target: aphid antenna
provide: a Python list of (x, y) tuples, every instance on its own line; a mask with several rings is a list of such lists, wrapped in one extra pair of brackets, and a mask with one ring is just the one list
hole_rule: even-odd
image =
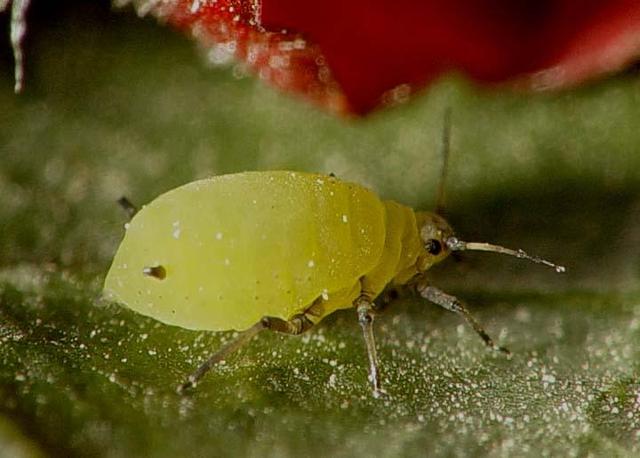
[(452, 107), (446, 107), (443, 117), (443, 125), (441, 150), (442, 162), (436, 200), (435, 213), (439, 215), (443, 216), (445, 211), (445, 191), (447, 178), (449, 158), (450, 154)]
[(502, 246), (483, 242), (465, 242), (455, 237), (450, 237), (445, 242), (448, 248), (453, 252), (462, 251), (477, 251), (494, 252), (508, 255), (523, 259), (526, 259), (535, 263), (542, 264), (554, 268), (556, 272), (561, 273), (565, 272), (566, 268), (539, 257), (529, 255), (522, 249), (513, 250)]

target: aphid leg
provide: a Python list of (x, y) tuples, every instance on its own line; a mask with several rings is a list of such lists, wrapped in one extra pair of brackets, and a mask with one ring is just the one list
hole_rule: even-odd
[(380, 294), (376, 300), (373, 305), (375, 312), (379, 312), (385, 309), (389, 305), (399, 299), (407, 295), (407, 292), (410, 290), (404, 285), (396, 285), (387, 288)]
[(273, 331), (293, 335), (298, 335), (310, 329), (315, 324), (304, 314), (297, 314), (288, 321), (277, 318), (269, 317), (262, 318), (262, 320), (267, 328)]
[(420, 295), (431, 302), (457, 314), (463, 317), (466, 321), (483, 340), (487, 346), (495, 350), (501, 351), (507, 354), (511, 354), (509, 350), (501, 346), (497, 346), (479, 323), (470, 313), (461, 301), (454, 296), (447, 294), (438, 288), (421, 283), (416, 287)]
[(246, 344), (256, 335), (267, 327), (264, 322), (264, 318), (250, 328), (241, 333), (233, 340), (216, 352), (193, 373), (188, 377), (186, 381), (177, 388), (177, 392), (181, 394), (186, 390), (192, 387), (195, 387), (199, 380), (214, 366), (224, 360), (230, 355)]
[(360, 295), (354, 302), (358, 316), (359, 322), (362, 329), (368, 355), (369, 363), (369, 378), (373, 388), (373, 397), (378, 398), (386, 394), (381, 388), (379, 380), (378, 360), (373, 329), (373, 302), (365, 295)]
[(216, 352), (206, 361), (177, 388), (177, 392), (181, 394), (186, 390), (195, 386), (202, 377), (217, 364), (224, 360), (231, 354), (235, 352), (246, 344), (254, 337), (263, 330), (267, 329), (283, 333), (295, 335), (302, 333), (312, 327), (314, 323), (302, 314), (295, 316), (289, 321), (271, 317), (264, 317), (257, 323), (250, 328), (242, 332), (233, 340)]
[(123, 196), (117, 201), (127, 214), (130, 220), (131, 219), (132, 219), (138, 211), (137, 207), (133, 204), (131, 202), (127, 197)]

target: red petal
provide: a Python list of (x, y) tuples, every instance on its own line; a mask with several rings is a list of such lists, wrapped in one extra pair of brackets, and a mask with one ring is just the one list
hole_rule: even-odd
[(313, 100), (332, 109), (364, 113), (378, 106), (386, 100), (401, 99), (447, 71), (461, 71), (480, 81), (499, 82), (514, 80), (538, 87), (555, 87), (569, 85), (621, 68), (640, 52), (640, 2), (636, 0), (355, 0), (344, 1), (256, 0), (176, 0), (168, 6), (165, 2), (161, 15), (177, 26), (191, 30), (199, 41), (213, 49), (213, 54), (226, 50), (265, 79), (283, 89), (302, 93)]
[(349, 110), (345, 96), (334, 80), (318, 46), (307, 41), (301, 34), (281, 31), (267, 31), (258, 24), (259, 11), (257, 2), (242, 0), (223, 0), (211, 1), (177, 0), (156, 9), (155, 13), (179, 28), (190, 31), (199, 42), (207, 48), (211, 60), (216, 63), (225, 63), (231, 58), (241, 62), (262, 79), (281, 89), (302, 94), (313, 101), (335, 112), (345, 112)]

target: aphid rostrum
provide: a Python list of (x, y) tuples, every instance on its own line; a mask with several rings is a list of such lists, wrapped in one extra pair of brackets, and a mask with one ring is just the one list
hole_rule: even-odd
[[(417, 211), (393, 201), (380, 199), (367, 188), (326, 175), (285, 171), (271, 171), (230, 174), (192, 182), (161, 195), (138, 212), (126, 200), (121, 202), (133, 217), (105, 280), (106, 297), (163, 322), (190, 329), (215, 331), (240, 330), (238, 337), (216, 352), (179, 387), (179, 391), (195, 385), (206, 372), (265, 329), (290, 334), (302, 334), (335, 310), (353, 308), (362, 328), (369, 360), (369, 376), (375, 397), (382, 392), (373, 329), (374, 301), (385, 289), (408, 285), (422, 297), (463, 317), (491, 348), (507, 351), (497, 346), (459, 300), (427, 282), (425, 272), (452, 252), (467, 250), (491, 251), (515, 256), (551, 266), (561, 273), (565, 268), (523, 252), (485, 243), (465, 242), (457, 238), (448, 223), (436, 213)], [(449, 122), (445, 122), (444, 134), (445, 164), (448, 154)], [(439, 202), (443, 194), (441, 183)]]

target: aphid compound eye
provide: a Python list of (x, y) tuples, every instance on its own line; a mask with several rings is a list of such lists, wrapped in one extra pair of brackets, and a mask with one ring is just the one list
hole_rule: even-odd
[(425, 247), (427, 251), (427, 252), (433, 255), (437, 255), (441, 253), (442, 249), (442, 245), (441, 244), (438, 240), (434, 239), (430, 239), (426, 242)]
[(164, 280), (166, 277), (166, 270), (163, 266), (159, 265), (158, 266), (146, 267), (144, 267), (143, 271), (143, 275), (155, 278), (160, 280)]

